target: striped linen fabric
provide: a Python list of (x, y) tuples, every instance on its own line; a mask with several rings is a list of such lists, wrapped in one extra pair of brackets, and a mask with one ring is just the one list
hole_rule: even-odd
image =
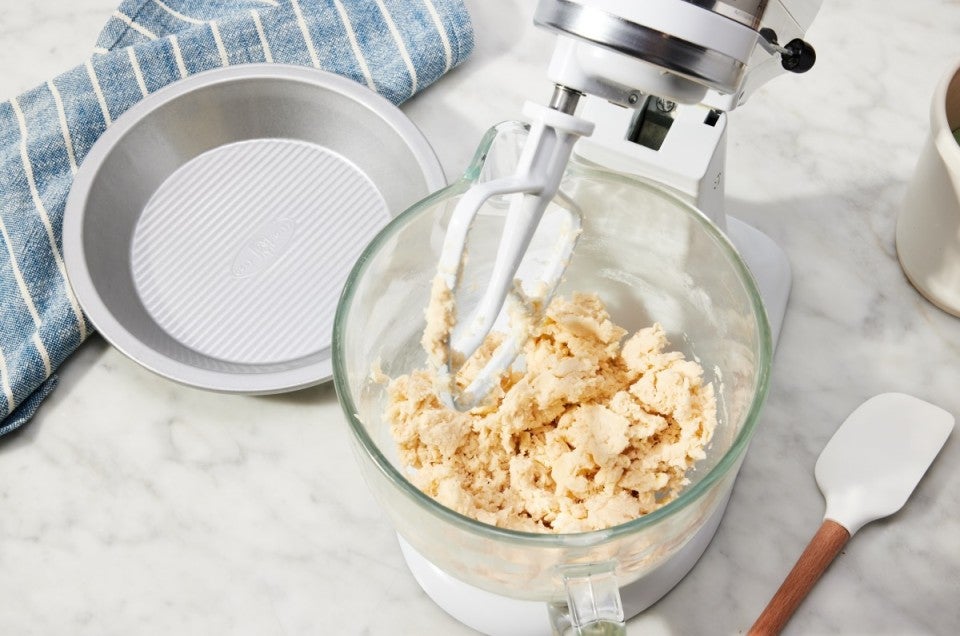
[(145, 96), (174, 81), (213, 68), (246, 63), (284, 63), (315, 67), (347, 76), (398, 104), (430, 84), (466, 58), (473, 46), (472, 26), (461, 0), (126, 0), (118, 7), (101, 33), (91, 58), (54, 79), (0, 104), (0, 436), (25, 424), (56, 384), (55, 370), (93, 331), (68, 284), (62, 256), (61, 225), (67, 196), (74, 173), (93, 143), (116, 118)]

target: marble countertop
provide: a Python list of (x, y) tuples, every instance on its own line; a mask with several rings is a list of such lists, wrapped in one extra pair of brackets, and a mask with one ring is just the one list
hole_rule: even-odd
[[(94, 336), (61, 369), (61, 384), (28, 427), (0, 443), (0, 634), (388, 634), (470, 634), (422, 594), (402, 561), (395, 535), (360, 478), (332, 385), (274, 397), (235, 397), (181, 387), (147, 372)], [(885, 391), (909, 392), (960, 415), (960, 321), (929, 304), (910, 286), (898, 266), (893, 239), (896, 214), (925, 135), (930, 94), (957, 54), (960, 2), (827, 1), (808, 36), (820, 59), (808, 75), (777, 78), (729, 117), (728, 210), (771, 235), (786, 248), (795, 278), (764, 413), (718, 534), (695, 569), (663, 600), (629, 623), (629, 634), (739, 634), (749, 627), (822, 520), (823, 502), (812, 474), (817, 456), (837, 426), (866, 398)], [(960, 626), (960, 436), (955, 432), (901, 513), (861, 529), (788, 625), (787, 634), (956, 634)], [(532, 4), (521, 0), (471, 1), (478, 49), (467, 63), (403, 107), (426, 134), (451, 177), (463, 169), (483, 131), (494, 122), (517, 117), (524, 99), (544, 100), (551, 89), (543, 75), (552, 39), (529, 26)], [(79, 0), (68, 3), (16, 3), (6, 0), (0, 12), (0, 100), (14, 95), (83, 60), (117, 0)]]

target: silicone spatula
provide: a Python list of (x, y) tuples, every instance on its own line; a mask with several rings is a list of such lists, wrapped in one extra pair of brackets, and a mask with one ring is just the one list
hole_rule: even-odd
[(885, 393), (867, 400), (844, 421), (824, 448), (816, 464), (815, 477), (827, 503), (823, 523), (767, 606), (749, 631), (749, 636), (765, 636), (779, 633), (821, 575), (853, 534), (868, 522), (893, 514), (902, 507), (942, 447), (954, 426), (954, 417), (948, 412), (923, 400), (901, 393)]

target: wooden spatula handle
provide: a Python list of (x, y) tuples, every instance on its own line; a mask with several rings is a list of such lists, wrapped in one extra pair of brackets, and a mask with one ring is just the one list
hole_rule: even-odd
[(747, 636), (768, 636), (779, 634), (794, 612), (825, 570), (850, 538), (850, 533), (839, 523), (826, 518), (778, 590), (749, 631)]

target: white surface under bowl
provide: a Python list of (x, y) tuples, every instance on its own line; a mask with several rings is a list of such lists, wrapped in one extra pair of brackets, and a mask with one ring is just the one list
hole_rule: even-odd
[(419, 130), (390, 102), (354, 82), (326, 72), (283, 65), (247, 65), (204, 73), (175, 83), (144, 99), (114, 122), (91, 149), (76, 176), (65, 211), (63, 238), (66, 267), (81, 306), (104, 337), (133, 360), (170, 379), (202, 388), (239, 393), (270, 393), (297, 389), (329, 379), (332, 323), (337, 299), (350, 268), (369, 240), (396, 214), (444, 184), (442, 168)]

